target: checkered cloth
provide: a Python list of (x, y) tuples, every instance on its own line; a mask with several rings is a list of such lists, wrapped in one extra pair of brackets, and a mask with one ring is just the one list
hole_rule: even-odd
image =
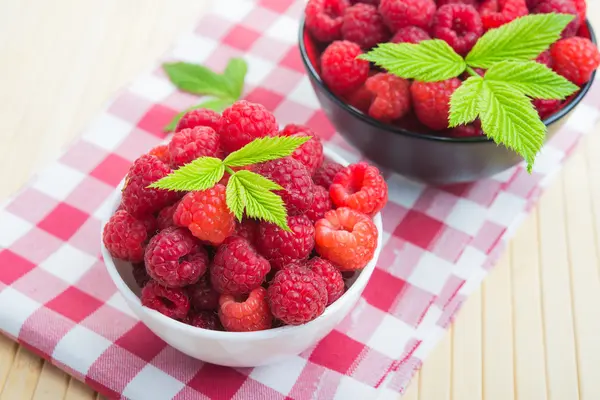
[[(332, 333), (314, 347), (281, 365), (253, 368), (227, 368), (202, 363), (177, 352), (149, 331), (129, 310), (105, 271), (99, 250), (101, 222), (109, 213), (109, 196), (135, 159), (165, 138), (161, 129), (179, 111), (199, 101), (196, 97), (176, 91), (158, 67), (123, 90), (75, 144), (59, 160), (36, 176), (29, 185), (0, 207), (0, 330), (107, 396), (137, 399), (230, 399), (397, 398), (423, 360), (443, 334), (469, 293), (481, 283), (506, 241), (535, 202), (543, 188), (583, 134), (591, 131), (600, 113), (600, 88), (596, 86), (538, 158), (533, 175), (528, 175), (521, 165), (485, 181), (435, 188), (389, 175), (390, 201), (384, 211), (383, 251), (367, 289), (353, 311)], [(305, 74), (296, 45), (297, 29), (304, 2), (287, 0), (218, 1), (213, 12), (201, 20), (194, 31), (180, 39), (167, 59), (202, 63), (221, 70), (230, 57), (241, 56), (250, 64), (245, 97), (272, 109), (281, 124), (293, 122), (306, 124), (319, 133), (329, 146), (351, 161), (360, 158), (336, 132), (323, 115)]]

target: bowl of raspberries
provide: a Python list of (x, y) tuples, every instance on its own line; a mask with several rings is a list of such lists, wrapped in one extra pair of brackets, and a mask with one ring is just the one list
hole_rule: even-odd
[[(593, 31), (586, 19), (586, 5), (584, 0), (309, 0), (300, 26), (299, 45), (302, 58), (311, 83), (325, 113), (336, 129), (368, 158), (383, 166), (412, 179), (438, 184), (472, 181), (490, 176), (512, 167), (523, 159), (519, 155), (503, 146), (499, 146), (482, 132), (480, 120), (450, 129), (448, 121), (450, 97), (469, 76), (466, 72), (458, 77), (436, 82), (426, 82), (400, 78), (359, 57), (383, 43), (418, 43), (431, 39), (443, 39), (458, 55), (465, 57), (486, 31), (500, 27), (520, 17), (532, 14), (560, 13), (573, 15), (573, 19), (562, 32), (561, 37), (535, 59), (579, 87), (578, 91), (564, 100), (532, 99), (533, 105), (547, 128), (547, 138), (552, 135), (589, 90), (600, 60)], [(475, 70), (482, 77), (486, 71), (482, 69)]]
[[(103, 223), (102, 253), (110, 276), (131, 309), (153, 332), (175, 348), (197, 359), (220, 365), (245, 367), (269, 364), (300, 353), (328, 334), (349, 313), (364, 289), (375, 267), (382, 241), (382, 222), (380, 212), (388, 200), (387, 184), (377, 168), (364, 162), (349, 164), (323, 146), (318, 136), (305, 126), (288, 125), (280, 129), (272, 114), (261, 105), (239, 100), (220, 114), (206, 109), (193, 110), (183, 116), (170, 140), (138, 158), (133, 164), (114, 196), (112, 216)], [(230, 196), (240, 182), (249, 182), (250, 177), (255, 177), (244, 189), (250, 192), (263, 182), (270, 182), (286, 211), (287, 228), (251, 216), (254, 212), (249, 203), (241, 220), (232, 212)], [(153, 186), (166, 178), (179, 177), (199, 160), (219, 163), (222, 159), (227, 171), (214, 179), (215, 184), (203, 190), (167, 190)], [(278, 139), (282, 137), (305, 140), (290, 155), (247, 166), (229, 167), (238, 153), (261, 139)], [(197, 176), (187, 176), (188, 182), (208, 176), (199, 171)], [(267, 207), (277, 202), (270, 200), (263, 204)]]

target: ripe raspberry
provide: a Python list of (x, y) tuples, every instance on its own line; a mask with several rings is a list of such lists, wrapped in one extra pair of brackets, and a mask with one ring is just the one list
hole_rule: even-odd
[(209, 311), (204, 311), (188, 315), (184, 321), (187, 324), (199, 328), (211, 330), (220, 330), (220, 322), (216, 313)]
[(193, 309), (197, 311), (203, 311), (218, 310), (218, 302), (220, 294), (210, 285), (208, 274), (204, 274), (197, 283), (191, 285), (186, 288)]
[(552, 64), (553, 64), (551, 55), (549, 50), (547, 50), (543, 52), (534, 60), (537, 62), (545, 65), (549, 68), (552, 68)]
[(304, 165), (311, 175), (315, 173), (322, 163), (324, 158), (323, 153), (323, 146), (321, 140), (310, 128), (301, 125), (291, 124), (287, 124), (279, 135), (283, 136), (306, 137), (311, 137), (311, 140), (303, 144), (292, 153), (291, 157), (299, 161)]
[(321, 56), (321, 76), (323, 80), (333, 92), (342, 95), (350, 93), (359, 88), (366, 80), (368, 76), (370, 66), (368, 61), (356, 58), (362, 53), (358, 44), (347, 41), (334, 41), (325, 50)]
[(372, 93), (373, 99), (368, 111), (368, 115), (378, 120), (385, 122), (389, 122), (403, 117), (410, 109), (410, 85), (409, 81), (398, 77), (389, 73), (378, 73), (366, 79), (365, 88)]
[(126, 210), (118, 210), (110, 219), (104, 227), (103, 234), (103, 242), (106, 248), (112, 257), (136, 263), (143, 261), (145, 247), (148, 240), (148, 235), (146, 227), (141, 221), (133, 217)]
[(209, 127), (218, 132), (221, 126), (222, 121), (221, 119), (221, 115), (213, 110), (201, 108), (189, 111), (182, 116), (177, 125), (175, 132), (178, 132), (184, 129), (189, 129), (201, 126), (205, 127)]
[(290, 216), (287, 220), (291, 232), (287, 232), (276, 225), (266, 222), (261, 222), (259, 226), (259, 233), (256, 243), (257, 248), (264, 257), (271, 262), (271, 266), (276, 269), (281, 269), (285, 267), (290, 263), (297, 260), (303, 260), (307, 259), (314, 247), (314, 236), (315, 232), (314, 227), (308, 217), (304, 215), (298, 216)]
[(537, 111), (541, 119), (545, 119), (547, 117), (551, 115), (559, 109), (562, 105), (562, 101), (557, 99), (533, 99), (532, 103)]
[(173, 216), (173, 221), (178, 226), (187, 227), (191, 232), (195, 236), (201, 240), (207, 241), (214, 245), (220, 244), (228, 237), (233, 234), (235, 227), (235, 218), (227, 206), (226, 201), (226, 188), (222, 185), (218, 184), (211, 188), (203, 191), (196, 191), (187, 193), (181, 200)]
[(258, 233), (258, 223), (254, 220), (245, 218), (241, 222), (237, 221), (236, 224), (234, 235), (239, 236), (247, 240), (249, 243), (254, 244)]
[(341, 272), (329, 261), (319, 257), (314, 257), (306, 263), (306, 267), (314, 272), (322, 278), (326, 286), (328, 297), (327, 305), (330, 305), (342, 296), (345, 290), (345, 284)]
[(278, 130), (278, 126), (274, 116), (263, 105), (249, 102), (244, 100), (241, 100), (236, 102), (228, 108), (223, 111), (222, 118), (222, 124), (219, 131), (222, 147), (228, 153), (238, 150), (259, 137), (276, 136)]
[(574, 36), (577, 32), (581, 23), (577, 9), (574, 3), (570, 0), (543, 0), (533, 9), (532, 13), (536, 14), (554, 13), (571, 14), (575, 18), (565, 27), (562, 33), (562, 37), (565, 38)]
[(177, 192), (160, 189), (147, 188), (150, 184), (166, 176), (171, 173), (171, 169), (164, 163), (159, 160), (156, 156), (148, 155), (143, 155), (135, 161), (130, 169), (126, 178), (122, 194), (122, 202), (123, 208), (135, 217), (143, 217), (156, 212), (176, 201), (181, 195)]
[(143, 288), (151, 279), (149, 275), (147, 273), (144, 263), (142, 262), (143, 263), (139, 263), (133, 264), (132, 269), (132, 274), (136, 283), (137, 283), (138, 287)]
[(349, 5), (346, 0), (309, 0), (305, 10), (305, 23), (308, 30), (318, 41), (325, 42), (330, 42), (341, 38), (341, 30), (344, 12)]
[(576, 7), (579, 18), (580, 24), (583, 25), (585, 24), (587, 8), (586, 0), (574, 0), (575, 7)]
[(461, 125), (451, 129), (448, 132), (448, 136), (455, 138), (457, 138), (483, 136), (485, 135), (482, 130), (479, 124), (475, 124), (471, 123), (466, 125)]
[(528, 9), (525, 0), (484, 0), (480, 5), (479, 10), (484, 30), (487, 30), (501, 26), (517, 18), (528, 14)]
[(169, 288), (162, 285), (155, 281), (151, 281), (146, 284), (142, 290), (141, 299), (142, 305), (155, 310), (173, 319), (180, 320), (185, 318), (190, 308), (190, 301), (182, 288)]
[(334, 179), (329, 191), (333, 204), (338, 207), (348, 207), (368, 215), (373, 216), (383, 208), (387, 202), (388, 198), (388, 188), (384, 179), (377, 168), (364, 162), (360, 162), (349, 166), (337, 174)]
[(464, 4), (472, 6), (476, 8), (480, 5), (478, 0), (437, 0), (436, 5), (437, 3), (438, 9), (443, 6), (449, 4)]
[(379, 5), (380, 1), (381, 0), (351, 0), (351, 3), (354, 4), (364, 3), (365, 4), (375, 5), (375, 6)]
[(343, 39), (349, 41), (356, 43), (362, 48), (367, 50), (373, 47), (379, 43), (386, 42), (391, 36), (389, 31), (377, 9), (374, 5), (359, 3), (347, 9), (343, 17), (343, 21), (341, 29)]
[(313, 195), (312, 188), (313, 184), (309, 173), (302, 163), (290, 157), (286, 157), (259, 164), (254, 167), (255, 172), (273, 181), (283, 187), (283, 190), (274, 191), (276, 194), (280, 195), (286, 206), (289, 215), (296, 215), (304, 213), (311, 205), (313, 201)]
[(479, 14), (474, 6), (463, 4), (448, 4), (439, 8), (434, 17), (432, 31), (434, 37), (444, 40), (459, 54), (466, 55), (471, 49), (483, 33), (483, 26)]
[(293, 267), (278, 271), (267, 291), (267, 295), (271, 311), (275, 317), (290, 325), (298, 325), (306, 323), (313, 320), (323, 313), (327, 304), (327, 290), (326, 285), (322, 278), (314, 272), (304, 267)]
[(379, 11), (382, 15), (389, 28), (394, 32), (406, 26), (416, 26), (428, 30), (434, 14), (436, 10), (436, 6), (434, 0), (381, 0), (379, 7)]
[(213, 129), (208, 127), (199, 126), (194, 128), (188, 128), (181, 130), (174, 134), (169, 145), (170, 161), (171, 167), (175, 169), (188, 163), (199, 157), (205, 156), (212, 157), (218, 157), (220, 150), (219, 137)]
[(415, 26), (406, 26), (396, 31), (390, 42), (395, 43), (410, 43), (417, 44), (424, 40), (428, 40), (432, 38), (428, 34), (425, 30)]
[(219, 318), (226, 331), (240, 332), (259, 331), (271, 328), (273, 319), (266, 296), (267, 292), (265, 288), (259, 286), (253, 290), (245, 301), (238, 302), (233, 295), (223, 294), (220, 298)]
[(581, 37), (571, 37), (573, 38), (562, 39), (553, 44), (550, 50), (553, 61), (553, 68), (556, 72), (572, 82), (580, 86), (586, 83), (590, 79), (593, 72), (600, 64), (600, 54), (597, 47), (589, 39)]
[(158, 229), (162, 230), (175, 225), (173, 220), (173, 216), (180, 202), (178, 202), (166, 207), (162, 209), (159, 213), (157, 217)]
[(337, 173), (345, 168), (345, 167), (338, 163), (329, 160), (325, 160), (322, 165), (313, 176), (313, 180), (316, 185), (324, 186), (328, 190), (334, 178)]
[(419, 120), (425, 125), (434, 130), (441, 130), (448, 127), (449, 105), (450, 98), (454, 91), (461, 85), (461, 81), (455, 77), (444, 81), (434, 82), (426, 82), (414, 81), (411, 86), (411, 92), (414, 111)]
[(313, 224), (324, 216), (326, 212), (332, 209), (332, 203), (330, 197), (329, 190), (319, 185), (313, 185), (314, 199), (312, 204), (309, 210), (305, 214)]
[(317, 252), (324, 258), (335, 264), (342, 270), (358, 270), (364, 268), (373, 257), (377, 244), (378, 231), (372, 220), (364, 214), (346, 207), (342, 207), (331, 211), (315, 224), (315, 239)]
[(151, 151), (147, 154), (156, 156), (159, 160), (166, 164), (170, 164), (170, 157), (168, 145), (165, 144), (154, 147)]
[(205, 249), (189, 231), (183, 228), (171, 227), (160, 232), (152, 238), (146, 249), (144, 260), (148, 274), (155, 280), (161, 284), (170, 287), (181, 287), (196, 283), (199, 279), (207, 270), (209, 261), (208, 255)]

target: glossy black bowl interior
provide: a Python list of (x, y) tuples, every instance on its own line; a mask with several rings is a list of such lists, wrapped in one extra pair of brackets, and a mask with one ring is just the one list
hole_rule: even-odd
[[(317, 45), (312, 42), (309, 50), (305, 41), (312, 40), (305, 30), (303, 19), (300, 24), (299, 43), (301, 55), (311, 83), (318, 99), (326, 115), (338, 131), (343, 136), (369, 159), (381, 166), (396, 172), (410, 179), (437, 184), (444, 184), (473, 181), (491, 176), (507, 169), (522, 161), (522, 157), (485, 137), (452, 138), (425, 133), (419, 133), (377, 121), (347, 103), (329, 90), (320, 77), (308, 53)], [(565, 116), (571, 112), (587, 93), (595, 77), (595, 72), (591, 78), (571, 100), (557, 112), (543, 121), (548, 127), (547, 139), (551, 137), (566, 120)], [(596, 43), (594, 33), (590, 24), (586, 21), (591, 40)], [(314, 61), (317, 56), (311, 54)]]

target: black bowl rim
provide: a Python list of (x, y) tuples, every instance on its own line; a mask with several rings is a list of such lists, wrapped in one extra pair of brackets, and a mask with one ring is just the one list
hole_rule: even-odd
[[(301, 18), (299, 26), (299, 47), (302, 61), (312, 78), (334, 103), (346, 111), (362, 121), (379, 129), (389, 131), (394, 133), (417, 138), (435, 141), (453, 143), (475, 143), (490, 142), (496, 144), (492, 139), (484, 136), (478, 137), (453, 138), (451, 137), (434, 135), (426, 133), (418, 133), (381, 122), (370, 117), (354, 107), (348, 104), (335, 94), (326, 86), (310, 61), (306, 49), (304, 41), (305, 19), (304, 14)], [(547, 127), (558, 121), (570, 112), (576, 105), (580, 103), (591, 87), (595, 78), (596, 72), (595, 70), (588, 82), (582, 87), (574, 98), (564, 107), (542, 121)], [(597, 45), (594, 29), (587, 18), (585, 22), (590, 35), (590, 40)]]

